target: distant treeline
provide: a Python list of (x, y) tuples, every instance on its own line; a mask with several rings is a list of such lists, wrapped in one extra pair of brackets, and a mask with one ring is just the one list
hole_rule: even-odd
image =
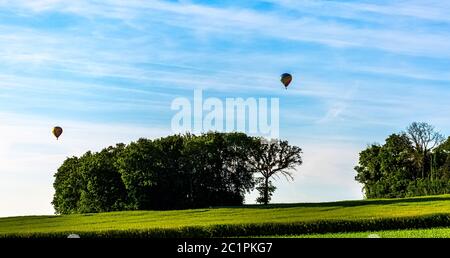
[(55, 194), (52, 204), (58, 214), (102, 212), (125, 210), (171, 209), (193, 208), (213, 206), (234, 206), (243, 204), (245, 194), (257, 187), (261, 195), (258, 201), (267, 205), (274, 189), (269, 178), (278, 173), (291, 176), (288, 170), (301, 163), (301, 149), (295, 146), (290, 146), (286, 141), (274, 140), (270, 141), (240, 133), (220, 133), (213, 132), (197, 136), (189, 134), (170, 136), (154, 140), (141, 139), (128, 145), (118, 144), (114, 147), (108, 147), (97, 153), (87, 152), (83, 156), (67, 158), (56, 173), (54, 182)]
[(354, 168), (357, 172), (356, 180), (363, 184), (363, 189), (367, 198), (382, 198), (405, 197), (442, 194), (450, 193), (450, 136), (446, 141), (444, 136), (435, 131), (434, 127), (426, 123), (419, 123), (415, 122), (410, 125), (405, 132), (390, 135), (383, 145), (377, 144), (373, 144), (359, 154), (359, 165)]

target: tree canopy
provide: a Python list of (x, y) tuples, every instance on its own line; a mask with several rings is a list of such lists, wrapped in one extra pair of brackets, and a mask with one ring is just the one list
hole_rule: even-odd
[(287, 178), (286, 179), (293, 179), (292, 173), (292, 169), (302, 164), (302, 157), (301, 159), (302, 150), (296, 146), (290, 146), (287, 141), (277, 140), (263, 140), (258, 141), (259, 147), (252, 149), (255, 152), (251, 154), (251, 160), (250, 164), (254, 171), (258, 172), (261, 176), (256, 179), (259, 184), (257, 188), (260, 194), (257, 200), (258, 203), (268, 204), (271, 198), (272, 194), (277, 188), (271, 183), (271, 178), (275, 176), (279, 177), (279, 173)]
[(367, 198), (383, 198), (406, 197), (422, 195), (441, 194), (450, 193), (450, 172), (449, 168), (450, 162), (450, 136), (445, 142), (443, 136), (439, 133), (435, 131), (434, 127), (426, 123), (419, 123), (415, 122), (408, 126), (406, 132), (399, 133), (390, 135), (385, 141), (383, 145), (377, 144), (373, 144), (369, 146), (359, 154), (359, 163), (355, 168), (357, 174), (355, 179), (363, 185), (363, 190)]
[[(147, 139), (140, 139), (127, 145), (123, 144), (108, 147), (97, 153), (87, 152), (80, 157), (68, 157), (56, 172), (54, 184), (55, 192), (53, 203), (56, 212), (61, 214), (151, 209), (177, 209), (216, 206), (235, 206), (244, 204), (245, 194), (253, 190), (260, 182), (254, 175), (268, 173), (269, 178), (276, 173), (292, 176), (290, 171), (285, 170), (301, 164), (300, 148), (289, 145), (287, 141), (272, 141), (272, 145), (267, 145), (267, 141), (261, 138), (248, 136), (243, 133), (223, 133), (212, 132), (198, 136), (189, 134), (169, 136), (153, 140)], [(259, 185), (267, 190), (268, 183)]]

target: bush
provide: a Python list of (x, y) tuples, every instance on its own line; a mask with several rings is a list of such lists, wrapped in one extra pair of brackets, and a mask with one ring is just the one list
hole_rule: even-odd
[(429, 195), (435, 195), (446, 194), (450, 193), (450, 180), (436, 180), (422, 179), (418, 179), (418, 180), (410, 182), (410, 183), (407, 188), (407, 192), (406, 197), (420, 196)]

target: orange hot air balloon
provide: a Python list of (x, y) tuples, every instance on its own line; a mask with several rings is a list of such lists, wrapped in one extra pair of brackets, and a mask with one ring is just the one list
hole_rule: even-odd
[(63, 129), (61, 127), (57, 126), (53, 128), (52, 132), (53, 134), (57, 139), (58, 141), (58, 139), (61, 135), (63, 133)]
[(286, 87), (288, 87), (292, 80), (292, 75), (288, 73), (283, 73), (281, 76), (281, 77), (280, 81), (282, 82), (286, 89), (288, 88)]

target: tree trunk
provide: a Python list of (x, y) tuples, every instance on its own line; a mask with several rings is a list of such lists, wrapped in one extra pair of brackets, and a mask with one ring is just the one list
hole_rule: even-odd
[(264, 205), (267, 205), (269, 201), (268, 198), (269, 200), (269, 178), (267, 177), (265, 177), (264, 192)]
[(422, 157), (422, 162), (421, 166), (422, 172), (422, 179), (425, 179), (425, 165), (426, 157), (426, 153), (425, 151)]

